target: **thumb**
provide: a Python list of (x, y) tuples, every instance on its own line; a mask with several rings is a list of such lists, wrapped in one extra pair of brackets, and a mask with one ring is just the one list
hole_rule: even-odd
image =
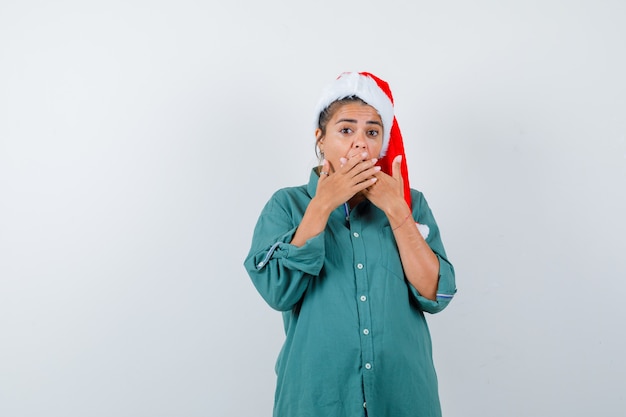
[(392, 165), (392, 177), (397, 180), (402, 180), (401, 164), (402, 160), (402, 155), (397, 155), (394, 159)]

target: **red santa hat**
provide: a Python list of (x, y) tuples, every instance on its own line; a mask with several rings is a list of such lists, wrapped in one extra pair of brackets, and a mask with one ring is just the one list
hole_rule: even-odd
[(396, 119), (394, 115), (394, 105), (392, 93), (387, 82), (370, 73), (364, 72), (346, 72), (341, 75), (324, 89), (316, 108), (316, 120), (319, 120), (319, 115), (335, 101), (352, 96), (358, 97), (376, 110), (381, 118), (383, 126), (383, 144), (379, 158), (378, 164), (383, 172), (392, 175), (392, 164), (395, 157), (402, 155), (401, 170), (404, 187), (404, 196), (407, 203), (411, 208), (411, 198), (406, 159), (401, 133)]

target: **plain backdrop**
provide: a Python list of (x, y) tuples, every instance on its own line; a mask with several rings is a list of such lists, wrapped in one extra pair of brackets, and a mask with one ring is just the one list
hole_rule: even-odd
[(282, 318), (258, 296), (242, 265), (259, 212), (272, 193), (280, 187), (304, 184), (315, 162), (312, 112), (321, 88), (343, 71), (369, 71), (388, 81), (395, 95), (397, 117), (404, 137), (412, 186), (424, 192), (438, 221), (446, 247), (457, 272), (458, 295), (445, 312), (429, 317), (445, 417), (624, 416), (625, 335), (624, 330), (626, 278), (626, 4), (623, 0), (427, 1), (200, 1), (184, 0), (32, 1), (2, 0), (0, 7), (0, 417), (243, 417), (271, 416), (275, 378), (273, 365), (283, 340)]

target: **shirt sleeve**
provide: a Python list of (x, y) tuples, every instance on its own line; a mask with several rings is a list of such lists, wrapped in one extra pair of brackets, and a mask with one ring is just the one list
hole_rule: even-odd
[(255, 227), (250, 251), (244, 262), (244, 266), (257, 290), (268, 304), (273, 308), (280, 311), (289, 311), (299, 302), (305, 291), (311, 278), (318, 276), (323, 265), (325, 250), (323, 232), (307, 241), (303, 246), (298, 247), (289, 243), (292, 239), (303, 215), (295, 211), (286, 204), (281, 204), (279, 196), (275, 194), (263, 209)]
[(453, 266), (448, 259), (441, 238), (439, 229), (431, 210), (428, 205), (422, 193), (412, 190), (413, 212), (414, 217), (423, 236), (439, 260), (439, 279), (436, 300), (431, 300), (422, 296), (412, 285), (408, 284), (411, 293), (422, 310), (433, 314), (442, 311), (450, 302), (456, 293), (455, 271)]

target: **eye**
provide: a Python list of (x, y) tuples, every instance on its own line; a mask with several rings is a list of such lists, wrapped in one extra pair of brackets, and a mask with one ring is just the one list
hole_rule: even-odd
[(348, 127), (344, 127), (340, 129), (340, 132), (343, 134), (348, 134), (352, 133), (352, 129)]
[(374, 129), (368, 131), (368, 135), (371, 137), (377, 137), (379, 135), (379, 131)]

